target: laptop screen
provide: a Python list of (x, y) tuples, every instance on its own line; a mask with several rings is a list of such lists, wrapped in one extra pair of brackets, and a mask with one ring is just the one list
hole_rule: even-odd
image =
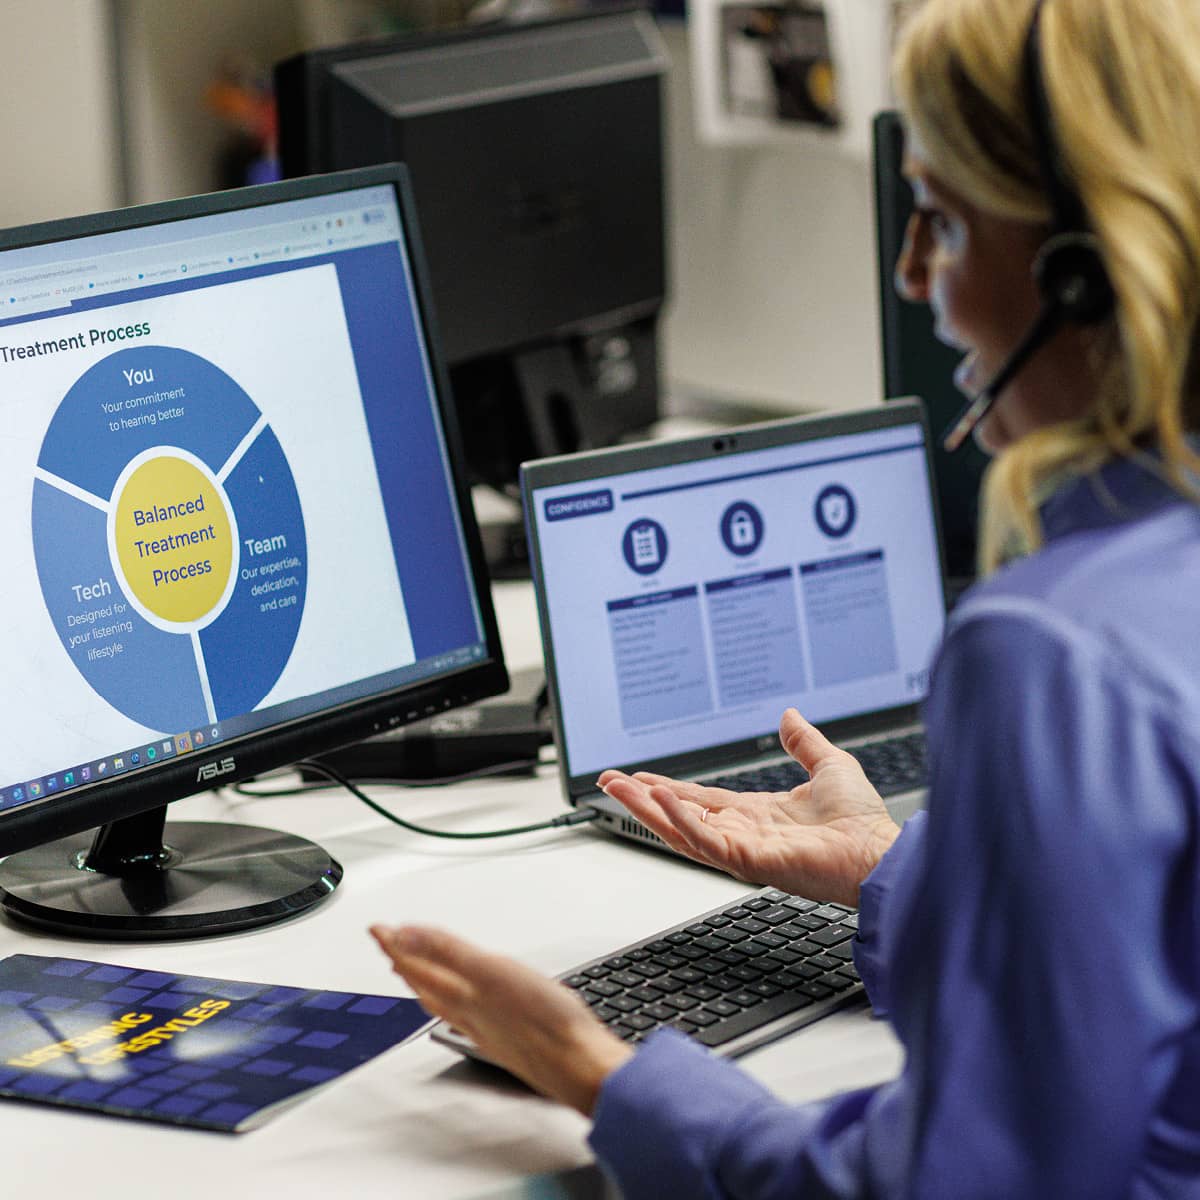
[(916, 404), (899, 410), (775, 423), (722, 438), (640, 446), (529, 465), (526, 474), (527, 513), (534, 537), (536, 582), (567, 778), (589, 775), (606, 767), (657, 764), (771, 737), (784, 707), (794, 704), (813, 722), (826, 723), (912, 706), (926, 695), (930, 660), (941, 636), (945, 611), (940, 547), (932, 500), (924, 426)]

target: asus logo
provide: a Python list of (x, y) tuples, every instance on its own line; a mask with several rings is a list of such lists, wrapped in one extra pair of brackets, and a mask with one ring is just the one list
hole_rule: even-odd
[(198, 782), (210, 781), (219, 777), (233, 772), (236, 768), (234, 757), (227, 757), (218, 762), (211, 762), (203, 764), (198, 769), (196, 778)]

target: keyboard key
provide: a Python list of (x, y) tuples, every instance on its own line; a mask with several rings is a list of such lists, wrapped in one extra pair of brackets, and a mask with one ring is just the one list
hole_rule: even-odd
[(765, 997), (772, 997), (778, 995), (783, 989), (765, 980), (761, 980), (749, 985), (748, 990), (758, 995)]
[(854, 936), (854, 931), (840, 925), (834, 925), (810, 934), (810, 940), (824, 947), (830, 947)]
[(728, 971), (728, 975), (744, 982), (751, 982), (758, 979), (763, 973), (749, 965), (741, 965), (732, 968)]
[(744, 1033), (748, 1033), (760, 1027), (768, 1021), (787, 1015), (812, 1004), (812, 999), (797, 992), (789, 992), (763, 1001), (754, 1008), (730, 1017), (699, 1032), (696, 1036), (698, 1041), (709, 1047), (717, 1047)]
[(768, 924), (774, 926), (790, 921), (795, 917), (795, 910), (782, 905), (778, 905), (758, 912), (757, 917)]
[(616, 984), (623, 988), (638, 987), (643, 981), (643, 977), (631, 971), (621, 971), (613, 972), (609, 977), (609, 982)]
[(722, 963), (725, 964), (726, 968), (739, 965), (746, 961), (747, 956), (737, 949), (728, 948), (713, 955), (713, 958)]
[(767, 943), (760, 937), (751, 939), (738, 944), (737, 950), (751, 959), (770, 953), (775, 948)]
[[(664, 1006), (672, 1008), (680, 1012), (685, 1012), (691, 1009), (699, 1006), (699, 1001), (685, 993), (667, 997), (661, 1002)], [(843, 980), (844, 984), (849, 982)]]
[(668, 969), (672, 969), (684, 965), (687, 960), (674, 953), (661, 953), (655, 955), (648, 961), (652, 963), (656, 963)]
[(830, 904), (824, 905), (814, 910), (813, 915), (824, 918), (831, 921), (837, 921), (847, 914), (845, 910), (838, 906)]
[(746, 918), (735, 923), (734, 928), (739, 929), (748, 934), (759, 934), (767, 931), (770, 927), (764, 922), (755, 918)]
[(803, 956), (791, 946), (785, 946), (773, 951), (760, 965), (768, 965), (772, 967), (776, 965), (785, 966), (800, 961)]
[(724, 993), (734, 992), (740, 990), (742, 986), (742, 981), (733, 978), (727, 974), (709, 977), (709, 982), (713, 987)]
[[(629, 1013), (638, 1010), (644, 1002), (631, 994), (612, 997), (606, 1006), (600, 1006), (624, 1013)], [(659, 995), (655, 993), (654, 1000), (660, 999)]]
[(784, 990), (789, 990), (794, 988), (804, 981), (804, 976), (795, 972), (786, 970), (774, 973), (766, 977), (766, 981)]
[(656, 963), (649, 961), (635, 963), (631, 968), (631, 973), (636, 974), (648, 979), (652, 979), (658, 976), (666, 974), (666, 969)]
[(715, 1014), (720, 1017), (725, 1017), (734, 1015), (742, 1010), (739, 1006), (733, 1003), (726, 998), (711, 1001), (703, 1006), (705, 1011)]
[(811, 965), (818, 968), (822, 971), (832, 971), (837, 969), (841, 964), (841, 960), (830, 955), (824, 954), (812, 957), (806, 961)]
[(661, 999), (665, 992), (649, 984), (645, 984), (629, 991), (627, 995), (639, 1004), (644, 1003), (654, 1003)]
[(833, 972), (822, 976), (819, 982), (824, 986), (828, 987), (835, 992), (839, 992), (853, 985), (852, 981), (844, 976), (841, 972)]
[(642, 1010), (645, 1014), (653, 1018), (657, 1021), (668, 1021), (677, 1016), (677, 1010), (662, 1003), (656, 1003), (647, 1006)]
[(816, 999), (824, 999), (832, 994), (831, 989), (816, 981), (803, 983), (796, 989), (796, 993), (801, 994)]
[(737, 924), (733, 926), (716, 931), (713, 938), (721, 940), (724, 944), (734, 944), (746, 940), (749, 936), (748, 932), (742, 930)]

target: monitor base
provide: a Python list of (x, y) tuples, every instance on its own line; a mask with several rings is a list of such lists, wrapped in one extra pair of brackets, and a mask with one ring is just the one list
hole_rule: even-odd
[(341, 865), (317, 845), (297, 836), (252, 826), (207, 822), (167, 822), (158, 851), (101, 871), (94, 864), (106, 830), (93, 842), (90, 833), (67, 838), (10, 856), (0, 864), (0, 909), (12, 919), (63, 935), (108, 940), (158, 940), (194, 938), (240, 931), (295, 916), (329, 896), (343, 876)]

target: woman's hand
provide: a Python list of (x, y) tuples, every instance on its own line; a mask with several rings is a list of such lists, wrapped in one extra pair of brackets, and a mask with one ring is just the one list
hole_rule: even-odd
[(394, 970), (408, 982), (427, 1011), (442, 1018), (466, 1034), (485, 1056), (544, 1094), (565, 1103), (590, 1117), (604, 1079), (631, 1056), (632, 1050), (594, 1018), (582, 1001), (569, 989), (508, 958), (487, 953), (441, 930), (421, 927), (388, 928), (377, 924), (370, 931), (393, 964)]
[(671, 847), (700, 862), (720, 868), (738, 878), (815, 899), (829, 899), (857, 907), (860, 886), (900, 832), (854, 756), (837, 748), (794, 709), (788, 709), (781, 720), (780, 737), (784, 750), (810, 773), (810, 780), (786, 793), (737, 793), (646, 773), (629, 776), (610, 770), (599, 776), (598, 785)]

